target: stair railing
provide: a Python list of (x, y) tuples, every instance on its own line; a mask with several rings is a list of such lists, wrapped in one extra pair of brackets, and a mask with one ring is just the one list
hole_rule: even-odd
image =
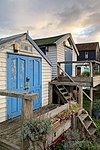
[[(65, 72), (60, 66), (60, 65), (57, 64), (57, 67), (61, 70), (62, 70), (65, 75), (75, 84), (79, 89), (81, 87), (68, 75), (69, 74)], [(86, 94), (87, 93), (83, 91), (83, 90), (82, 88), (82, 92), (92, 103), (94, 101)]]

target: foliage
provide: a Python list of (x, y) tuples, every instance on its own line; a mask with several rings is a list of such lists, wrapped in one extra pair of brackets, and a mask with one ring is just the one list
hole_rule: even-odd
[(97, 141), (99, 145), (100, 143), (100, 119), (97, 119), (93, 118), (93, 119), (97, 126)]
[(44, 135), (50, 132), (50, 131), (52, 127), (52, 125), (50, 121), (48, 120), (36, 120), (32, 119), (34, 120), (28, 121), (29, 120), (24, 121), (21, 133), (22, 137), (23, 140), (27, 139), (28, 140), (35, 141), (41, 139), (43, 135)]
[(90, 72), (84, 71), (82, 74), (83, 77), (87, 77), (90, 76)]
[(81, 136), (78, 131), (72, 131), (74, 130), (68, 132), (67, 131), (64, 135), (62, 142), (56, 146), (58, 147), (55, 148), (55, 150), (100, 150), (98, 149), (97, 149), (97, 145), (93, 143), (91, 142), (93, 141), (89, 141), (91, 140), (85, 138), (81, 138)]
[(78, 104), (74, 104), (71, 106), (71, 110), (72, 112), (78, 109), (79, 107), (80, 109), (80, 104), (76, 103)]
[(97, 71), (92, 74), (94, 75), (100, 75), (100, 72)]
[(94, 109), (95, 109), (100, 111), (100, 99), (96, 99), (94, 102), (94, 106), (93, 104)]

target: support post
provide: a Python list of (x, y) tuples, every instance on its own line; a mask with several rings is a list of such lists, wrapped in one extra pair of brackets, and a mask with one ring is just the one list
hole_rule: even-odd
[(53, 83), (52, 85), (49, 81), (49, 102), (47, 103), (52, 104), (53, 98)]
[(90, 76), (92, 79), (93, 75), (93, 65), (91, 61), (90, 63)]
[(83, 97), (82, 86), (80, 86), (79, 89), (78, 99), (78, 103), (79, 103), (81, 108), (83, 108)]
[(22, 109), (23, 113), (22, 111), (23, 116), (23, 120), (32, 120), (33, 116), (33, 100), (29, 100), (23, 99), (23, 108), (22, 106), (23, 111)]
[(90, 104), (90, 115), (92, 116), (93, 103), (93, 87), (90, 87), (90, 96), (92, 100)]
[(90, 97), (92, 100), (90, 106), (90, 114), (92, 117), (92, 113), (93, 103), (93, 65), (91, 61), (90, 63), (90, 75), (92, 83), (92, 86), (90, 88)]
[(60, 75), (60, 67), (59, 69), (60, 63), (58, 63), (59, 67), (58, 65), (57, 68), (57, 77), (61, 76)]

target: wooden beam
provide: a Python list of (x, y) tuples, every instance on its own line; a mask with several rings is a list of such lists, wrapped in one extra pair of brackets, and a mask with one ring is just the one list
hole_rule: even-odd
[(65, 63), (63, 64), (69, 63), (67, 64), (78, 63), (93, 63), (100, 64), (100, 62), (95, 60), (89, 60), (91, 61), (86, 60), (88, 61), (65, 61), (59, 62), (57, 63), (62, 64)]
[(14, 91), (4, 90), (0, 89), (0, 95), (5, 96), (15, 97), (20, 98), (27, 100), (33, 100), (39, 97), (39, 94), (37, 93), (33, 93), (19, 92)]
[(74, 86), (78, 86), (76, 85), (81, 86), (91, 87), (89, 86), (92, 84), (88, 83), (83, 82), (85, 83), (83, 83), (79, 82), (81, 83), (77, 82), (73, 83), (74, 82), (66, 82), (64, 81), (60, 82), (56, 81), (52, 81), (52, 82), (49, 83), (52, 84), (57, 85), (61, 85)]
[(93, 103), (93, 87), (90, 87), (90, 96), (92, 100), (90, 104), (90, 115), (92, 116)]
[(12, 143), (10, 143), (6, 140), (0, 139), (0, 150), (7, 150), (5, 149), (10, 150), (20, 150), (20, 147)]
[(23, 102), (22, 111), (23, 119), (26, 120), (31, 120), (33, 117), (33, 100), (39, 97), (39, 94), (35, 93), (29, 93), (21, 92), (17, 92), (6, 90), (0, 90), (0, 95), (4, 96), (8, 96), (13, 97), (22, 98), (23, 100), (22, 104)]

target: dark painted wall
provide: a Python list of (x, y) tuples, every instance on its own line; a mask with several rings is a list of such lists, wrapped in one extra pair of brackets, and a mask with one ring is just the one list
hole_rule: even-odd
[[(84, 60), (96, 60), (96, 51), (94, 50), (89, 51), (91, 50), (87, 51), (79, 51), (78, 61)], [(86, 59), (85, 56), (85, 52), (88, 52), (88, 58)]]

